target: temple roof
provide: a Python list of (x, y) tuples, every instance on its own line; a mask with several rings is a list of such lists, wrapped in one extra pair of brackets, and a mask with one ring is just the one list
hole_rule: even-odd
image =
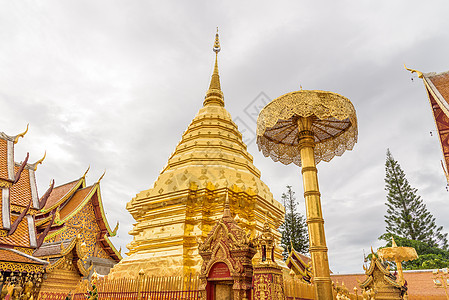
[(188, 127), (167, 163), (152, 187), (139, 193), (127, 204), (127, 208), (135, 217), (150, 198), (155, 201), (162, 200), (168, 194), (174, 194), (193, 189), (204, 189), (210, 186), (217, 189), (234, 187), (252, 196), (258, 196), (265, 199), (277, 208), (283, 210), (282, 205), (273, 199), (273, 196), (266, 184), (262, 182), (260, 172), (253, 164), (253, 158), (249, 153), (236, 124), (233, 121), (231, 116), (224, 106), (224, 99), (220, 83), (218, 67), (218, 52), (220, 48), (217, 34), (213, 49), (216, 53), (214, 69), (209, 87), (203, 105)]
[(416, 70), (408, 69), (409, 71), (418, 73), (418, 76), (423, 79), (431, 106), (439, 137), (440, 142), (445, 162), (443, 166), (449, 185), (449, 175), (447, 171), (449, 168), (449, 72), (435, 73), (422, 73)]
[[(36, 235), (33, 214), (35, 214), (39, 206), (37, 189), (35, 177), (36, 166), (41, 160), (33, 164), (27, 164), (28, 156), (20, 163), (14, 162), (14, 147), (20, 137), (23, 137), (28, 130), (15, 136), (10, 136), (0, 131), (0, 188), (0, 197), (2, 200), (0, 203), (0, 230), (2, 230), (2, 235), (0, 238), (0, 245), (7, 247), (19, 247), (24, 248), (24, 251), (30, 251), (37, 246), (36, 241)], [(25, 213), (18, 219), (19, 215), (23, 212)], [(14, 224), (17, 219), (18, 224)]]
[(25, 254), (19, 251), (14, 249), (0, 248), (0, 261), (13, 262), (25, 263), (32, 264), (45, 265), (49, 264), (47, 262), (37, 258), (30, 255)]
[(285, 263), (289, 268), (295, 272), (295, 274), (301, 276), (304, 281), (310, 282), (311, 279), (313, 275), (310, 269), (311, 258), (304, 255), (298, 252), (292, 247), (292, 248), (287, 259)]
[[(111, 258), (117, 261), (121, 260), (121, 254), (115, 248), (108, 237), (115, 236), (116, 230), (111, 230), (105, 215), (100, 189), (100, 180), (94, 184), (86, 187), (85, 178), (87, 171), (84, 175), (78, 179), (54, 188), (50, 195), (46, 206), (38, 216), (37, 223), (40, 231), (43, 231), (51, 219), (51, 211), (56, 208), (58, 216), (54, 221), (50, 231), (44, 241), (58, 235), (74, 226), (68, 224), (71, 219), (76, 217), (79, 212), (90, 203), (94, 211), (96, 221), (100, 230), (100, 234), (98, 238), (98, 242)], [(85, 224), (78, 224), (79, 228), (84, 228)], [(48, 243), (44, 243), (42, 247), (49, 247)]]
[(66, 200), (79, 188), (85, 188), (85, 176), (73, 181), (54, 188), (48, 199), (46, 204), (43, 209), (43, 213), (49, 211), (56, 207)]

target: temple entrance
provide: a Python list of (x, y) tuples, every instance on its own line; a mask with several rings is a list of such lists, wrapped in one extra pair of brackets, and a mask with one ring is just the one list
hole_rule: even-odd
[(200, 288), (201, 298), (208, 300), (246, 300), (251, 299), (251, 289), (253, 270), (251, 260), (257, 250), (249, 240), (245, 231), (238, 226), (236, 222), (231, 216), (228, 199), (226, 199), (223, 217), (215, 225), (208, 235), (205, 241), (199, 243), (199, 253), (203, 259), (203, 263), (200, 276), (201, 283)]

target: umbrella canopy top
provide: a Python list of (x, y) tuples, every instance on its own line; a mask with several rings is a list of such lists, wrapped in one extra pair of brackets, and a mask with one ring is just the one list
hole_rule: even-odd
[(311, 129), (316, 144), (314, 150), (316, 164), (322, 160), (329, 161), (336, 155), (341, 155), (347, 150), (351, 150), (357, 141), (357, 119), (355, 110), (352, 104), (347, 98), (332, 92), (312, 90), (302, 90), (283, 95), (275, 99), (263, 108), (259, 115), (257, 122), (257, 142), (260, 150), (266, 156), (286, 164), (294, 163), (301, 167), (301, 160), (300, 156), (298, 119), (302, 117), (310, 117), (312, 121)]

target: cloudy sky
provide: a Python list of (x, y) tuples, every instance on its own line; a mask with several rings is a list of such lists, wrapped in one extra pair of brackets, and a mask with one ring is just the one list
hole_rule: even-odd
[(342, 94), (352, 101), (358, 113), (359, 140), (354, 149), (328, 163), (322, 162), (318, 167), (331, 269), (336, 273), (362, 272), (363, 252), (381, 245), (377, 239), (384, 231), (385, 198), (384, 183), (385, 152), (388, 147), (404, 169), (412, 186), (416, 187), (439, 224), (449, 231), (449, 197), (440, 164), (442, 156), (436, 135), (430, 135), (435, 126), (422, 81), (403, 69), (403, 64), (425, 72), (449, 71), (448, 1), (188, 1), (20, 1), (0, 0), (0, 130), (10, 135), (18, 134), (30, 123), (30, 131), (16, 146), (16, 160), (21, 161), (29, 150), (31, 163), (37, 160), (47, 151), (47, 157), (37, 174), (39, 190), (43, 195), (53, 177), (59, 185), (81, 176), (90, 164), (88, 183), (93, 183), (107, 170), (101, 185), (103, 199), (111, 226), (118, 220), (121, 224), (115, 244), (124, 249), (131, 239), (128, 233), (134, 221), (124, 207), (137, 192), (151, 187), (187, 126), (200, 108), (212, 73), (214, 57), (212, 47), (216, 26), (220, 27), (221, 50), (219, 57), (221, 81), (227, 108), (240, 128), (264, 180), (278, 200), (288, 184), (294, 186), (303, 213), (302, 186), (299, 167), (275, 163), (259, 153), (254, 142), (255, 116), (264, 103), (285, 93), (303, 88), (327, 90)]

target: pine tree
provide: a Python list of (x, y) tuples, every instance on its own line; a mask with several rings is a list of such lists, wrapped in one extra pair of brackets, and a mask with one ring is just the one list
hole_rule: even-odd
[(308, 243), (308, 231), (306, 223), (304, 218), (302, 214), (297, 211), (296, 206), (296, 200), (295, 193), (292, 189), (291, 186), (287, 186), (287, 192), (282, 194), (282, 198), (285, 209), (285, 221), (279, 229), (282, 234), (281, 245), (284, 249), (284, 253), (283, 254), (285, 259), (287, 258), (289, 253), (291, 250), (291, 245), (293, 245), (294, 249), (299, 252), (304, 254), (308, 253), (309, 244)]
[(441, 247), (447, 250), (447, 233), (442, 233), (442, 226), (438, 227), (435, 223), (435, 218), (427, 209), (421, 198), (417, 193), (417, 189), (412, 188), (399, 164), (393, 157), (388, 148), (387, 152), (386, 165), (385, 189), (387, 192), (387, 215), (385, 215), (386, 229), (387, 233), (396, 235), (404, 238), (423, 242), (432, 247)]

